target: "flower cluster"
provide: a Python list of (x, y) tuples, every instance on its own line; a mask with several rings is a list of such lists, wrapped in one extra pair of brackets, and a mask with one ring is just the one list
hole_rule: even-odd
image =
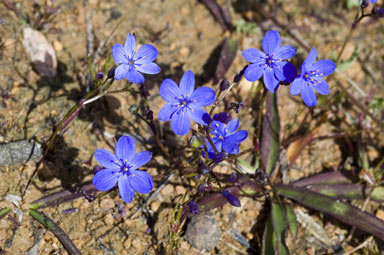
[(328, 95), (330, 91), (327, 82), (323, 78), (333, 72), (336, 68), (335, 62), (328, 60), (321, 60), (314, 63), (317, 54), (315, 48), (312, 48), (307, 58), (301, 66), (301, 73), (298, 75), (295, 67), (290, 63), (282, 60), (292, 58), (296, 53), (296, 49), (289, 45), (280, 47), (281, 41), (280, 34), (276, 31), (268, 31), (262, 41), (263, 52), (257, 49), (247, 49), (242, 52), (243, 57), (252, 64), (247, 67), (244, 73), (246, 79), (253, 82), (259, 79), (263, 76), (264, 83), (267, 89), (272, 92), (276, 92), (280, 82), (288, 83), (292, 82), (289, 92), (293, 95), (301, 94), (304, 102), (307, 106), (312, 107), (316, 105), (316, 97), (314, 90), (323, 95)]

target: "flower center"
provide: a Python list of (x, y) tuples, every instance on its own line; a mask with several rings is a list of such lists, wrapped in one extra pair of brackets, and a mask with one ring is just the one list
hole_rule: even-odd
[(273, 61), (273, 60), (269, 58), (267, 61), (268, 65), (271, 65)]
[(133, 60), (129, 60), (129, 65), (134, 65), (134, 61)]
[(188, 104), (186, 100), (182, 100), (181, 103), (182, 106), (184, 106)]
[(120, 169), (125, 173), (128, 172), (129, 168), (125, 166)]

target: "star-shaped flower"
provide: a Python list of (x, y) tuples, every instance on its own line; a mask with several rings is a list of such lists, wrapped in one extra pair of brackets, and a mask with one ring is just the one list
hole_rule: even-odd
[(316, 96), (314, 90), (323, 95), (327, 95), (330, 93), (329, 84), (322, 78), (334, 72), (336, 65), (333, 61), (329, 60), (320, 60), (315, 63), (317, 53), (315, 48), (312, 48), (309, 53), (307, 57), (301, 66), (301, 73), (296, 78), (293, 82), (290, 87), (290, 93), (295, 96), (300, 93), (302, 97), (304, 102), (307, 106), (312, 107), (316, 105)]
[(201, 87), (195, 90), (194, 91), (195, 81), (194, 75), (192, 71), (186, 71), (180, 82), (180, 87), (171, 79), (167, 79), (162, 82), (160, 89), (160, 95), (167, 103), (162, 107), (158, 115), (158, 119), (161, 121), (166, 121), (171, 120), (171, 126), (174, 132), (178, 135), (184, 135), (188, 133), (191, 127), (190, 118), (201, 125), (206, 125), (210, 118), (207, 112), (202, 107), (211, 105), (216, 100), (216, 93), (212, 88), (206, 87)]
[(254, 48), (247, 49), (242, 52), (243, 57), (249, 62), (251, 63), (246, 69), (243, 76), (249, 81), (253, 82), (259, 79), (263, 76), (264, 84), (269, 91), (274, 92), (278, 89), (280, 81), (291, 83), (297, 74), (296, 68), (290, 63), (282, 60), (291, 58), (295, 55), (297, 50), (293, 47), (288, 45), (280, 47), (281, 41), (280, 34), (276, 31), (272, 30), (267, 32), (262, 41), (262, 47), (264, 52)]
[(158, 52), (156, 48), (150, 44), (146, 44), (139, 48), (136, 54), (136, 40), (135, 36), (129, 33), (127, 37), (125, 42), (124, 47), (120, 44), (115, 44), (112, 48), (112, 55), (115, 62), (119, 64), (115, 71), (114, 78), (118, 80), (126, 78), (133, 83), (144, 83), (145, 79), (141, 73), (150, 74), (156, 74), (160, 72), (160, 68), (157, 64), (153, 62), (158, 56)]
[(97, 172), (93, 178), (93, 183), (98, 190), (103, 191), (107, 191), (113, 188), (118, 182), (118, 187), (122, 198), (126, 203), (130, 203), (133, 199), (135, 191), (142, 193), (149, 193), (153, 188), (153, 184), (152, 177), (147, 172), (136, 170), (140, 167), (147, 163), (151, 159), (152, 153), (148, 151), (143, 151), (136, 154), (136, 146), (134, 140), (128, 136), (122, 136), (115, 145), (115, 154), (103, 149), (97, 149), (94, 154), (97, 161), (106, 168)]
[[(239, 127), (239, 119), (233, 119), (226, 124), (219, 121), (213, 121), (210, 126), (212, 130), (211, 134), (212, 140), (218, 152), (224, 151), (230, 154), (239, 154), (239, 146), (241, 142), (242, 142), (247, 138), (248, 134), (246, 130), (242, 130), (236, 131)], [(208, 157), (213, 158), (215, 152), (214, 151), (207, 139), (206, 143), (208, 151)]]

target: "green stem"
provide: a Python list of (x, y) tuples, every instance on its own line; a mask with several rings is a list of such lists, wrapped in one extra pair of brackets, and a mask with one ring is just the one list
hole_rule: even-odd
[(29, 211), (29, 215), (39, 222), (52, 232), (59, 240), (64, 247), (68, 252), (69, 254), (74, 255), (81, 255), (81, 253), (73, 243), (72, 241), (64, 231), (53, 221), (48, 217), (42, 213), (39, 212), (35, 210), (30, 209)]
[(2, 218), (11, 211), (11, 208), (7, 207), (0, 210), (0, 220)]

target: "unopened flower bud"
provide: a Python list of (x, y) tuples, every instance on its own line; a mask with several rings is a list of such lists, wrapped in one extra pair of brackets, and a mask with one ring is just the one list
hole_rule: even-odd
[(227, 158), (228, 154), (227, 153), (223, 151), (224, 152), (220, 152), (214, 155), (212, 159), (215, 163), (219, 163), (223, 161)]
[(230, 85), (229, 81), (225, 79), (221, 81), (220, 86), (220, 91), (224, 91), (228, 89)]
[(149, 121), (153, 121), (153, 111), (151, 110), (146, 110), (146, 119)]
[(199, 208), (196, 202), (192, 201), (191, 201), (188, 206), (189, 207), (189, 211), (193, 214), (195, 215), (198, 214), (199, 210)]
[(95, 79), (98, 80), (103, 80), (104, 76), (105, 75), (101, 72), (99, 72), (95, 74)]
[(243, 107), (244, 109), (244, 104), (241, 102), (232, 102), (231, 105), (231, 109), (233, 109), (236, 113), (240, 113), (239, 112)]
[(360, 0), (360, 5), (362, 9), (363, 7), (363, 9), (367, 7), (368, 7), (369, 3), (369, 0)]
[(189, 145), (194, 148), (198, 148), (203, 144), (203, 140), (201, 136), (194, 134), (189, 141)]
[(227, 181), (231, 183), (235, 182), (237, 178), (237, 174), (236, 173), (232, 173), (228, 178)]
[(231, 118), (230, 114), (225, 112), (220, 112), (222, 113), (215, 114), (213, 117), (214, 120), (219, 121), (226, 124), (231, 120)]
[(197, 191), (197, 192), (201, 194), (202, 193), (204, 193), (205, 189), (205, 184), (200, 184), (199, 186), (198, 184)]
[(241, 204), (239, 199), (234, 195), (229, 192), (230, 191), (224, 190), (222, 193), (222, 194), (230, 204), (236, 207), (241, 207)]
[(114, 78), (115, 72), (116, 67), (111, 68), (108, 72), (107, 77), (109, 79), (110, 79)]
[(147, 89), (145, 85), (143, 84), (145, 83), (141, 83), (140, 85), (140, 89), (138, 90), (140, 90), (140, 94), (144, 97), (149, 97), (150, 95), (150, 94)]

